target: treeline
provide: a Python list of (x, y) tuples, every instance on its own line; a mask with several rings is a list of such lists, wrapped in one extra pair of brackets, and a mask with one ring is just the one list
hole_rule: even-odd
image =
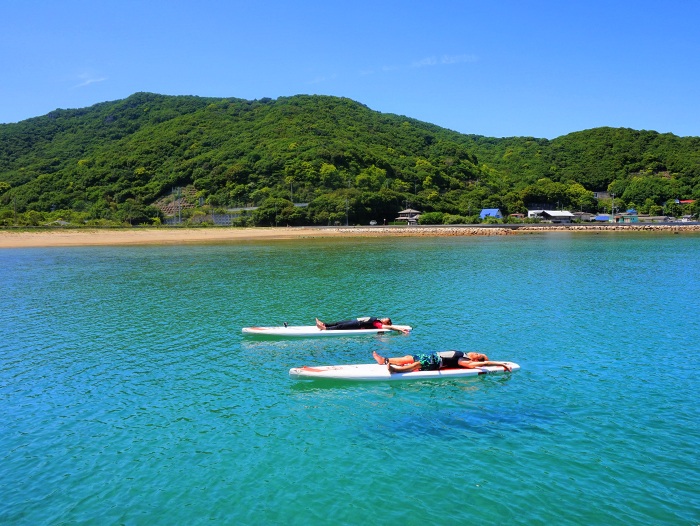
[[(619, 201), (619, 208), (630, 207), (645, 213), (656, 213), (675, 204), (675, 200), (700, 199), (700, 137), (679, 137), (669, 133), (662, 134), (652, 131), (640, 131), (624, 128), (603, 127), (573, 133), (551, 140), (519, 137), (498, 139), (466, 134), (460, 142), (477, 155), (480, 160), (512, 179), (520, 181), (514, 185), (523, 192), (523, 198), (527, 203), (539, 199), (547, 199), (547, 195), (533, 195), (537, 182), (546, 179), (552, 182), (568, 183), (575, 182), (590, 190), (614, 192)], [(559, 202), (559, 197), (550, 191), (549, 203)], [(601, 210), (610, 208), (611, 202), (598, 203)]]
[[(177, 187), (194, 186), (197, 204), (212, 207), (260, 206), (288, 224), (344, 222), (347, 213), (352, 224), (394, 219), (398, 211), (408, 206), (423, 211), (470, 217), (483, 208), (500, 208), (504, 214), (524, 212), (529, 205), (598, 211), (610, 205), (593, 198), (592, 191), (611, 190), (621, 199), (640, 208), (662, 207), (668, 200), (700, 198), (700, 140), (652, 132), (603, 128), (570, 134), (551, 141), (531, 138), (496, 139), (458, 133), (406, 117), (376, 112), (357, 102), (344, 98), (306, 95), (255, 100), (165, 96), (139, 92), (126, 99), (75, 110), (60, 110), (15, 124), (0, 125), (0, 218), (7, 218), (7, 214), (69, 210), (89, 221), (126, 221), (135, 224), (160, 220), (162, 214), (151, 205)], [(270, 220), (262, 211), (258, 215), (261, 225)], [(306, 208), (294, 207), (292, 202), (310, 203)]]

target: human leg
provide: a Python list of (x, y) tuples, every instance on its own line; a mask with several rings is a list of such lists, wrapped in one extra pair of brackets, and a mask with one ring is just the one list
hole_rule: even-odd
[(390, 373), (394, 373), (409, 372), (420, 370), (422, 365), (420, 362), (412, 362), (414, 363), (409, 363), (405, 365), (397, 365), (390, 363), (387, 366)]
[(331, 323), (325, 323), (326, 330), (357, 330), (362, 329), (361, 323), (356, 320), (345, 320)]
[(415, 362), (414, 357), (410, 355), (407, 355), (402, 357), (390, 358), (388, 359), (388, 363), (395, 365), (404, 365), (411, 364)]
[(388, 358), (381, 356), (375, 352), (373, 352), (373, 356), (377, 363), (381, 365), (389, 364), (402, 366), (403, 365), (415, 363), (414, 362), (413, 356), (407, 355), (402, 357)]
[(384, 365), (388, 363), (388, 358), (381, 356), (375, 351), (373, 351), (373, 357), (379, 365)]

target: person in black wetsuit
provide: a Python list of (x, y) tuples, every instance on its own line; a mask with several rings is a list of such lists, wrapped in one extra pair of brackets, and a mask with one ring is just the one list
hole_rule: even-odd
[(435, 352), (413, 355), (408, 355), (396, 358), (386, 358), (379, 355), (374, 351), (373, 356), (379, 365), (386, 365), (391, 373), (433, 370), (463, 368), (477, 368), (490, 365), (501, 366), (507, 371), (511, 370), (506, 362), (489, 361), (485, 354), (473, 352), (465, 353), (461, 351), (452, 351)]
[(396, 327), (393, 326), (390, 318), (384, 318), (380, 319), (375, 317), (360, 317), (353, 320), (346, 320), (329, 323), (325, 323), (316, 318), (316, 325), (321, 330), (351, 330), (374, 329), (387, 329), (402, 332), (408, 334), (409, 330)]

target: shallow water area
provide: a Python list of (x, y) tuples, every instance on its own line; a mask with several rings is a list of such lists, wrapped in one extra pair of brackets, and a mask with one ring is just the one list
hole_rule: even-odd
[[(695, 313), (699, 291), (700, 234), (549, 233), (520, 236), (454, 238), (322, 239), (233, 242), (195, 245), (0, 249), (0, 457), (0, 521), (4, 524), (59, 524), (79, 522), (106, 524), (359, 524), (696, 524), (700, 523), (697, 485), (700, 411), (694, 397), (700, 389), (700, 323)], [(446, 349), (475, 350), (522, 366), (518, 373), (472, 379), (386, 383), (302, 382), (288, 378), (289, 367), (371, 362), (372, 351), (391, 356)], [(414, 326), (413, 334), (290, 340), (243, 338), (241, 327), (280, 324), (310, 325), (316, 317), (329, 321), (364, 315), (390, 315), (394, 322)]]

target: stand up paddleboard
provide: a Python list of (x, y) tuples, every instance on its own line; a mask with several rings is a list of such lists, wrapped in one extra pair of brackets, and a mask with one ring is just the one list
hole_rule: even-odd
[[(504, 366), (485, 366), (473, 369), (461, 368), (432, 371), (420, 371), (401, 373), (390, 373), (385, 365), (371, 364), (357, 364), (355, 365), (344, 365), (294, 368), (290, 369), (289, 374), (290, 378), (301, 380), (323, 380), (368, 381), (389, 381), (408, 380), (471, 377), (490, 374), (502, 374), (506, 372)], [(505, 362), (513, 372), (520, 369), (520, 365), (510, 362)]]
[[(350, 336), (386, 334), (392, 333), (401, 334), (399, 332), (388, 329), (372, 329), (350, 330), (321, 330), (315, 326), (259, 327), (247, 327), (242, 329), (242, 334), (249, 335), (287, 337), (317, 337)], [(393, 326), (402, 329), (412, 330), (411, 326), (395, 325)]]

